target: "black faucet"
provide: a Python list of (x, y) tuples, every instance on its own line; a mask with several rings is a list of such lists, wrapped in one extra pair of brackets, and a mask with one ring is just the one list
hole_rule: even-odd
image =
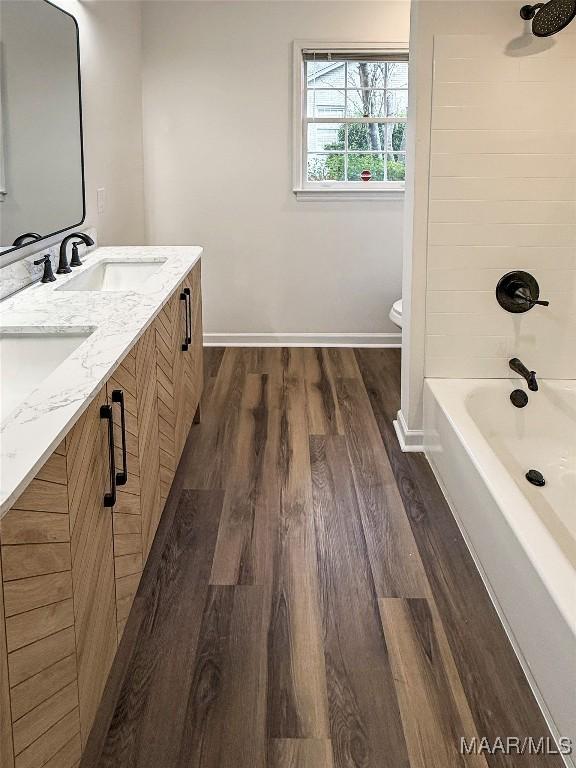
[(507, 311), (513, 313), (523, 313), (528, 311), (537, 305), (548, 307), (550, 301), (538, 299), (540, 290), (537, 280), (531, 274), (520, 270), (515, 270), (504, 275), (499, 281), (496, 290), (496, 298), (501, 307)]
[[(68, 263), (67, 256), (67, 248), (69, 241), (76, 240), (75, 246), (76, 245), (81, 242), (88, 246), (94, 245), (93, 239), (88, 235), (84, 233), (73, 233), (63, 238), (59, 251), (59, 265), (57, 270), (57, 274), (66, 274), (71, 272), (71, 268)], [(82, 263), (78, 256), (77, 247), (73, 253), (72, 266), (80, 266)]]
[(538, 385), (535, 371), (531, 371), (517, 358), (512, 358), (509, 362), (509, 368), (521, 376), (526, 380), (529, 390), (534, 391), (538, 391)]
[(14, 241), (12, 245), (16, 247), (19, 247), (32, 242), (42, 239), (41, 235), (33, 232), (29, 232), (18, 236)]
[(51, 262), (51, 258), (50, 254), (47, 254), (32, 263), (37, 266), (43, 263), (44, 267), (44, 271), (41, 280), (42, 283), (55, 282), (56, 278), (53, 273)]

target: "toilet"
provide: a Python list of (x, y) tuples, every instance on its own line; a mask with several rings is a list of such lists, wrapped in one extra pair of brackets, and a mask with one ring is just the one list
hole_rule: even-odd
[(402, 298), (393, 303), (389, 316), (393, 323), (402, 329)]

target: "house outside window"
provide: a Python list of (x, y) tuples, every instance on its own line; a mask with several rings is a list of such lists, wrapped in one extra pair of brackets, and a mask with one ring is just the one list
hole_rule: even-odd
[(408, 102), (408, 51), (399, 47), (355, 45), (321, 47), (295, 42), (295, 95), (294, 192), (399, 192), (403, 190), (406, 170), (406, 133)]

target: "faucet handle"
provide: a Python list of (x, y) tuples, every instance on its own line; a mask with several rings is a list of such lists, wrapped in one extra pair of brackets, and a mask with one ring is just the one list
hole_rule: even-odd
[(82, 266), (82, 262), (80, 259), (79, 254), (78, 247), (81, 241), (72, 243), (72, 255), (70, 263), (70, 267)]
[(39, 259), (34, 261), (34, 265), (38, 266), (43, 263), (44, 267), (44, 271), (41, 280), (42, 283), (52, 282), (56, 280), (56, 278), (53, 273), (50, 254), (46, 254)]
[(507, 311), (513, 313), (523, 313), (528, 311), (536, 305), (545, 306), (549, 306), (549, 301), (539, 300), (539, 285), (533, 276), (526, 272), (520, 270), (516, 270), (506, 274), (499, 280), (496, 291), (496, 298), (501, 307)]
[(534, 305), (549, 306), (550, 302), (546, 300), (540, 300), (531, 296), (528, 291), (526, 285), (520, 285), (513, 294), (515, 298), (528, 304), (531, 309)]

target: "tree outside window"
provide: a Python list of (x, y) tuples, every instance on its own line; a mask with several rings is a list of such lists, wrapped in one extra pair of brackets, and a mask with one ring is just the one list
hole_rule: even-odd
[(396, 182), (405, 180), (407, 93), (407, 61), (338, 61), (306, 62), (307, 108), (307, 180), (313, 182)]

